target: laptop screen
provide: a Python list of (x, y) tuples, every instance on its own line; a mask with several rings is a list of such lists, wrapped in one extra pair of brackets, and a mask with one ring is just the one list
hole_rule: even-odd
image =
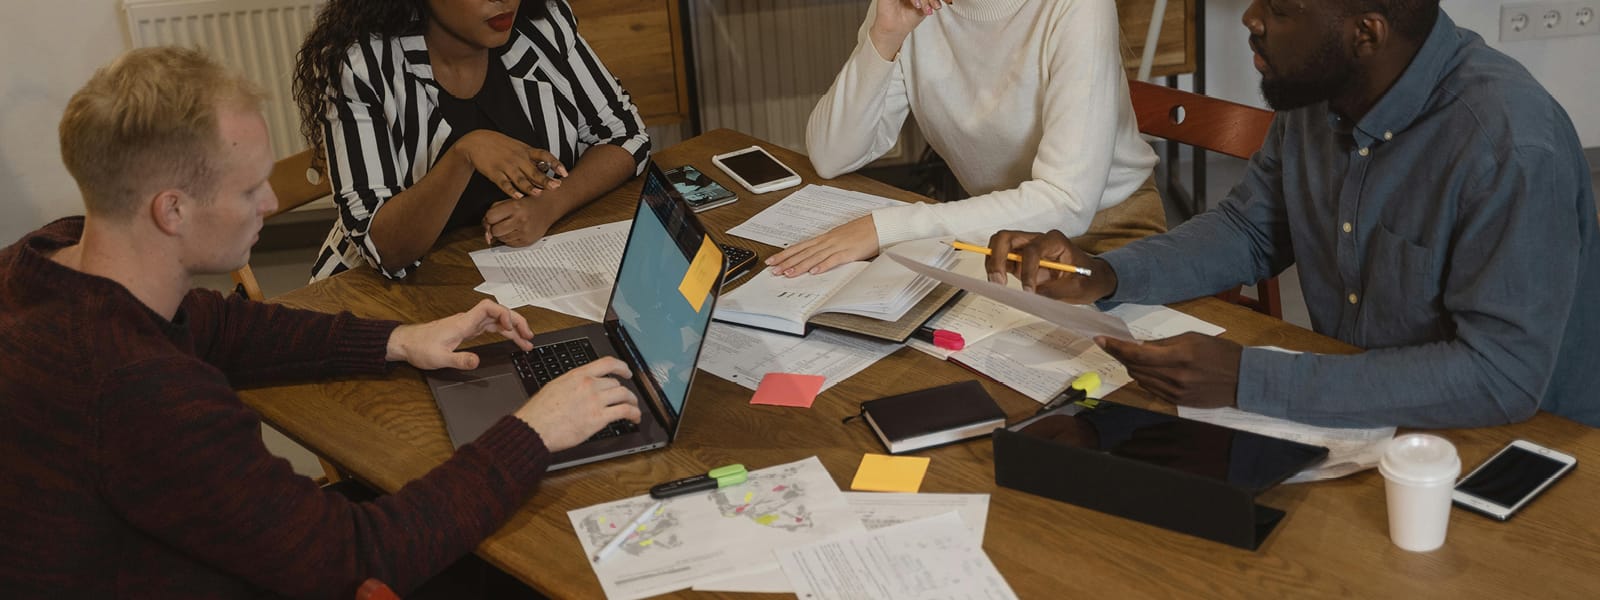
[(681, 203), (668, 194), (666, 184), (657, 167), (651, 165), (647, 172), (640, 202), (620, 265), (610, 307), (624, 337), (659, 387), (674, 422), (682, 411), (703, 339), (709, 325), (717, 286), (713, 284), (697, 311), (679, 289), (704, 239), (704, 230)]

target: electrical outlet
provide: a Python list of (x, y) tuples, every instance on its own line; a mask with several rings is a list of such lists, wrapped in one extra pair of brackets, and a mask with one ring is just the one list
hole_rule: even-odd
[(1600, 0), (1591, 0), (1509, 4), (1501, 6), (1500, 41), (1504, 42), (1600, 34)]

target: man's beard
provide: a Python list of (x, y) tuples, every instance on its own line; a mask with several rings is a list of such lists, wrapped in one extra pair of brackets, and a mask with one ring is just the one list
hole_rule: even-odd
[(1261, 92), (1268, 105), (1277, 111), (1291, 110), (1329, 100), (1345, 90), (1358, 73), (1354, 61), (1347, 56), (1335, 37), (1329, 36), (1318, 48), (1313, 60), (1299, 75), (1280, 74), (1272, 80), (1263, 75), (1260, 85)]

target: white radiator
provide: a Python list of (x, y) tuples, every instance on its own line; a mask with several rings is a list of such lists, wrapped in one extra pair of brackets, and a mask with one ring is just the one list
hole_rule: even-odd
[[(855, 46), (857, 33), (869, 4), (860, 0), (689, 0), (694, 37), (693, 49), (703, 129), (730, 128), (804, 153), (805, 129), (812, 108), (829, 87)], [(914, 161), (922, 143), (915, 141), (915, 128), (909, 120), (899, 143), (886, 154), (883, 161), (900, 163)]]
[(295, 57), (324, 0), (175, 0), (153, 1), (124, 0), (133, 47), (171, 45), (203, 49), (216, 60), (241, 73), (262, 87), (267, 96), (264, 111), (274, 150), (280, 158), (300, 151), (307, 147), (299, 131), (299, 115), (291, 90)]

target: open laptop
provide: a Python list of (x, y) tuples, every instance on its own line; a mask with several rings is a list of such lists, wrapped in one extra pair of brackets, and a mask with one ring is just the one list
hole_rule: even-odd
[(583, 443), (554, 455), (550, 469), (558, 469), (663, 447), (676, 437), (725, 269), (720, 248), (711, 243), (718, 272), (698, 311), (678, 288), (707, 238), (705, 229), (653, 162), (647, 167), (645, 180), (603, 322), (535, 335), (533, 351), (522, 352), (510, 341), (475, 348), (481, 366), (471, 371), (445, 369), (428, 372), (425, 376), (445, 422), (452, 443), (458, 448), (474, 440), (501, 418), (520, 408), (543, 384), (565, 372), (602, 356), (616, 356), (628, 364), (634, 378), (623, 383), (638, 397), (642, 418), (637, 426), (622, 420), (614, 423)]

